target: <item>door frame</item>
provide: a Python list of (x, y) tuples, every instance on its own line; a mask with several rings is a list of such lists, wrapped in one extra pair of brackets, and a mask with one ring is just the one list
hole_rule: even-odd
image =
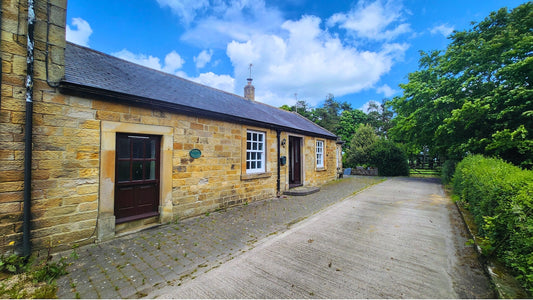
[[(289, 135), (289, 144), (288, 149), (289, 153), (288, 158), (288, 175), (289, 189), (295, 187), (302, 186), (304, 181), (304, 171), (302, 149), (304, 147), (303, 142), (303, 137), (299, 136)], [(299, 178), (294, 178), (295, 169), (298, 169)]]
[(114, 212), (115, 188), (115, 175), (116, 133), (144, 134), (149, 135), (157, 135), (161, 136), (160, 149), (160, 175), (159, 198), (159, 223), (166, 223), (174, 220), (172, 198), (172, 181), (174, 128), (166, 126), (136, 124), (107, 121), (101, 121), (100, 129), (101, 131), (100, 141), (99, 182), (99, 193), (97, 213), (97, 241), (103, 241), (115, 238), (115, 225), (116, 227)]

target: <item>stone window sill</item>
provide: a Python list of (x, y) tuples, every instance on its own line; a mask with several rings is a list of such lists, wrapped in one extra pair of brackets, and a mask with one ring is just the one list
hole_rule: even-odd
[(316, 168), (316, 172), (322, 172), (327, 171), (327, 169), (323, 167), (321, 168)]
[(267, 178), (272, 176), (272, 173), (270, 172), (266, 172), (264, 173), (244, 174), (241, 175), (241, 180), (251, 180), (263, 178)]

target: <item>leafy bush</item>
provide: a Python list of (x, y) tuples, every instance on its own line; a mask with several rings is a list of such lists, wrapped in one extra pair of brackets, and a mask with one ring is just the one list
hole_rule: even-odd
[(441, 177), (443, 183), (447, 184), (451, 182), (456, 168), (457, 162), (458, 161), (452, 160), (447, 160), (442, 164)]
[(346, 161), (342, 164), (346, 167), (356, 168), (356, 166), (365, 165), (369, 164), (369, 149), (379, 138), (375, 132), (372, 126), (368, 124), (365, 125), (361, 124), (357, 129), (354, 134), (350, 142), (350, 146), (346, 153)]
[(373, 166), (377, 167), (380, 176), (409, 176), (409, 168), (407, 156), (403, 149), (390, 140), (380, 139), (369, 147), (369, 163)]
[(472, 213), (479, 230), (478, 234), (483, 242), (481, 246), (485, 255), (494, 255), (515, 273), (516, 277), (532, 296), (533, 294), (533, 191), (533, 171), (523, 170), (500, 159), (485, 158), (479, 155), (467, 157), (457, 165), (453, 180), (454, 192)]

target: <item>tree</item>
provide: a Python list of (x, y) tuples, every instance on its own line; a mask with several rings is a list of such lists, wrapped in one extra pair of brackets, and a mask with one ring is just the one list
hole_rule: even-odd
[(392, 125), (391, 121), (393, 117), (394, 113), (391, 109), (391, 102), (387, 99), (383, 99), (380, 105), (378, 102), (372, 101), (370, 103), (367, 112), (368, 118), (368, 122), (375, 128), (378, 135), (383, 136), (387, 136), (387, 134)]
[(478, 153), (497, 156), (516, 164), (531, 168), (533, 164), (533, 117), (529, 112), (533, 110), (533, 33), (533, 2), (527, 2), (510, 11), (504, 8), (492, 13), (470, 30), (455, 32), (450, 36), (451, 42), (446, 51), (435, 51), (421, 54), (419, 70), (408, 75), (409, 83), (401, 85), (404, 92), (403, 96), (394, 98), (391, 104), (397, 114), (393, 128), (389, 131), (395, 140), (402, 141), (420, 149), (427, 147), (444, 157), (459, 159), (470, 153)]
[(379, 138), (374, 129), (371, 125), (367, 124), (361, 124), (354, 133), (352, 138), (350, 142), (350, 147), (346, 151), (346, 155), (345, 162), (342, 164), (348, 167), (353, 167), (363, 165), (367, 165), (370, 161), (369, 150), (371, 147)]
[(346, 102), (340, 103), (336, 101), (333, 95), (329, 94), (322, 107), (314, 109), (311, 115), (310, 120), (330, 131), (335, 133), (339, 127), (340, 118), (342, 111), (351, 110), (351, 106)]
[(341, 140), (346, 142), (344, 145), (344, 149), (346, 150), (350, 148), (352, 138), (355, 133), (361, 124), (365, 124), (369, 122), (369, 116), (362, 111), (358, 109), (354, 109), (352, 110), (344, 110), (341, 114), (339, 120), (338, 127), (336, 133), (341, 139)]

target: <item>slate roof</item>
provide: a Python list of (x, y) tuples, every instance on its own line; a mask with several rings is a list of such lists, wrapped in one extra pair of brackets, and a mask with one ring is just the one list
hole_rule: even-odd
[(247, 100), (243, 97), (206, 86), (172, 75), (145, 67), (87, 48), (67, 42), (65, 54), (65, 77), (60, 84), (61, 92), (97, 96), (132, 104), (136, 102), (160, 107), (181, 112), (222, 119), (231, 122), (253, 125), (316, 136), (331, 139), (337, 138), (334, 134), (296, 113), (286, 111), (260, 102)]

